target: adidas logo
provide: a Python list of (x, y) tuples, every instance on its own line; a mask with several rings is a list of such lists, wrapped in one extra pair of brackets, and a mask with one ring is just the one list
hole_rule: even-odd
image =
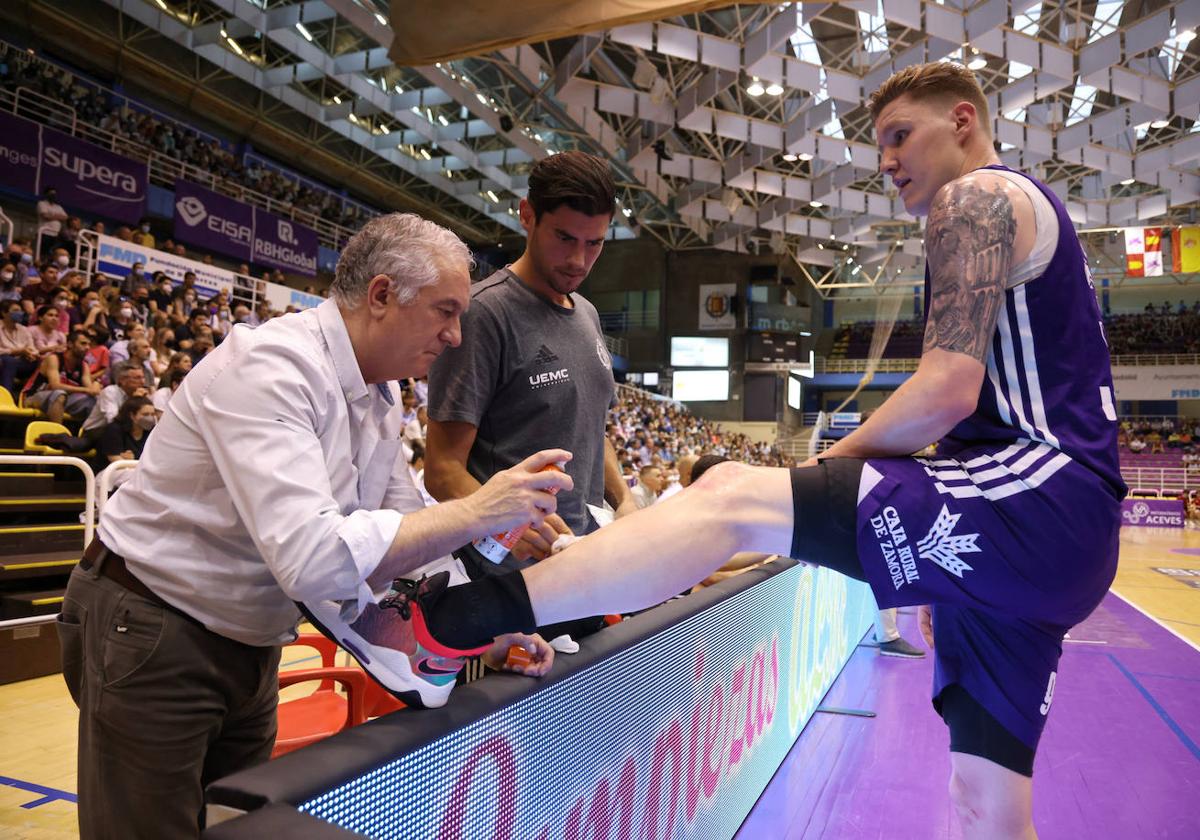
[(536, 364), (548, 364), (559, 361), (558, 356), (553, 353), (548, 347), (543, 344), (540, 347), (536, 355), (534, 360)]

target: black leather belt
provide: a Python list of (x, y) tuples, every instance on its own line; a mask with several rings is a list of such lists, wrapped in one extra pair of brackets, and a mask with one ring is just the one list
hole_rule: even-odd
[(87, 571), (99, 563), (98, 575), (108, 578), (130, 591), (162, 606), (174, 609), (139, 580), (128, 570), (123, 557), (110, 550), (96, 537), (87, 548), (79, 564), (80, 569)]

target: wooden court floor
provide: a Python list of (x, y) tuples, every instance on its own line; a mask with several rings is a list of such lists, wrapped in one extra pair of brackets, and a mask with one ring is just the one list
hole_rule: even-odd
[[(77, 713), (59, 674), (0, 687), (0, 838), (16, 840), (59, 840), (77, 837), (75, 804), (75, 733)], [(1112, 588), (1118, 595), (1200, 650), (1200, 528), (1182, 529), (1123, 528), (1119, 572)], [(296, 648), (285, 652), (283, 668), (312, 667), (316, 658), (310, 649)], [(308, 690), (301, 686), (288, 691), (301, 694)]]

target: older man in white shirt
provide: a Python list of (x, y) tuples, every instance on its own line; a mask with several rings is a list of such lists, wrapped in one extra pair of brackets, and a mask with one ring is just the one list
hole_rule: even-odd
[[(279, 646), (295, 638), (301, 600), (340, 602), (350, 621), (398, 576), (412, 573), (471, 540), (543, 517), (554, 510), (554, 491), (570, 487), (569, 476), (537, 470), (570, 454), (551, 450), (497, 475), (470, 497), (425, 509), (398, 454), (402, 427), (396, 379), (423, 375), (440, 351), (461, 341), (459, 317), (469, 302), (469, 250), (453, 233), (415, 216), (394, 214), (372, 220), (346, 245), (336, 270), (332, 301), (253, 329), (239, 327), (191, 372), (172, 399), (133, 476), (108, 503), (94, 540), (70, 581), (59, 623), (65, 680), (80, 709), (78, 788), (82, 837), (187, 837), (199, 833), (205, 783), (268, 758), (275, 738)], [(552, 657), (542, 640), (520, 637), (537, 657), (532, 673), (544, 673)], [(490, 659), (499, 664), (513, 637), (502, 637)]]

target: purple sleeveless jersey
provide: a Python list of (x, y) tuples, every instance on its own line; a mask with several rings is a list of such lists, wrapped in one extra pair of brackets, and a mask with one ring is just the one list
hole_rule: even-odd
[[(1050, 201), (1059, 223), (1058, 243), (1043, 274), (1009, 290), (993, 336), (977, 408), (939, 443), (935, 458), (869, 458), (864, 468), (858, 510), (858, 553), (880, 607), (933, 604), (936, 646), (934, 701), (948, 684), (959, 683), (1010, 732), (1035, 747), (1050, 707), (1063, 633), (1091, 613), (1108, 589), (1116, 570), (1120, 500), (1127, 491), (1118, 471), (1117, 427), (1108, 350), (1086, 259), (1063, 204), (1043, 184), (1029, 178)], [(926, 302), (932, 298), (926, 271)]]
[[(1032, 475), (1046, 476), (1070, 459), (1097, 474), (1123, 499), (1127, 489), (1119, 473), (1116, 418), (1109, 352), (1088, 263), (1063, 203), (1050, 189), (1035, 179), (1016, 172), (1031, 181), (1050, 202), (1059, 222), (1058, 245), (1041, 277), (1007, 291), (987, 362), (987, 377), (975, 412), (956, 426), (939, 444), (939, 454), (950, 455), (981, 443), (1026, 439), (1047, 445), (1046, 456), (1031, 463)], [(925, 291), (926, 317), (931, 296), (929, 272), (926, 267)], [(1013, 170), (997, 165), (985, 169)]]

